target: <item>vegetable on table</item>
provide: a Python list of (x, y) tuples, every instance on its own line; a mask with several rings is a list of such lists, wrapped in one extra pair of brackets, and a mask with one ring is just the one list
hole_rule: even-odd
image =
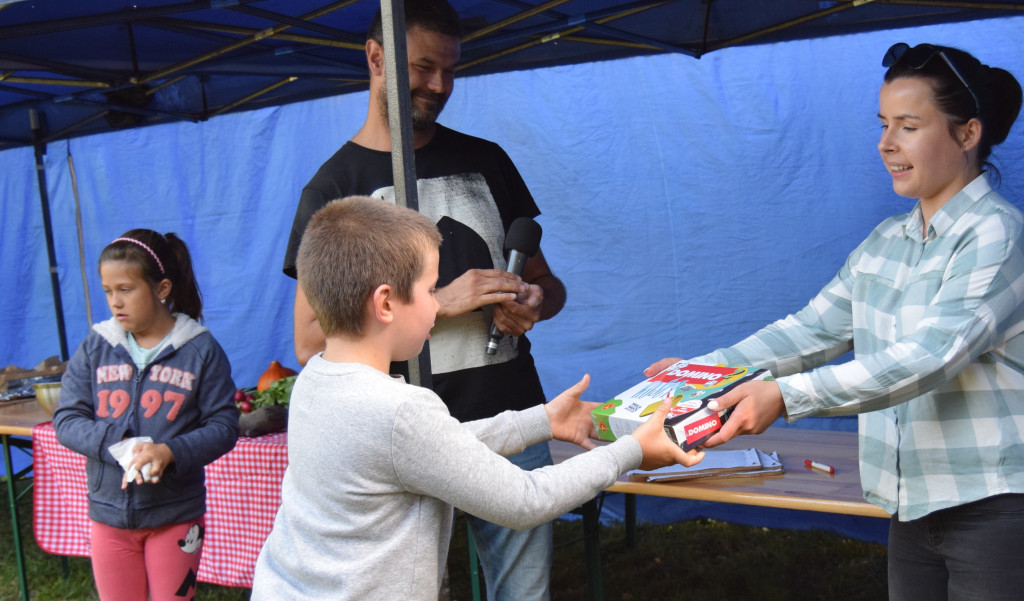
[(290, 376), (295, 376), (298, 372), (284, 366), (277, 361), (273, 360), (267, 370), (263, 373), (259, 379), (256, 387), (258, 391), (264, 391), (269, 388), (272, 384), (283, 378)]
[(256, 387), (249, 387), (236, 390), (234, 400), (242, 413), (248, 413), (264, 407), (288, 407), (291, 391), (297, 376), (297, 372), (280, 364), (276, 359), (259, 379)]

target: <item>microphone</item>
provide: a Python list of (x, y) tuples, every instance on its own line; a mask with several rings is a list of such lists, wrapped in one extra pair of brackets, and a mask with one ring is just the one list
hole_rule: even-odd
[[(505, 238), (504, 250), (509, 253), (507, 271), (515, 275), (521, 275), (526, 260), (538, 252), (543, 228), (535, 221), (527, 217), (520, 217), (513, 221)], [(501, 340), (504, 335), (492, 321), (486, 351), (487, 355), (494, 355)]]

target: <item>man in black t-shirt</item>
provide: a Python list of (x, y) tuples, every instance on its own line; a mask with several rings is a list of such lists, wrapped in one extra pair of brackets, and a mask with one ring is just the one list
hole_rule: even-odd
[[(555, 316), (565, 303), (565, 290), (540, 251), (526, 262), (521, 279), (508, 273), (503, 251), (504, 235), (514, 218), (538, 216), (539, 210), (511, 159), (497, 144), (448, 129), (435, 122), (452, 90), (454, 69), (460, 54), (458, 17), (445, 0), (405, 0), (406, 24), (419, 210), (436, 222), (444, 237), (436, 295), (440, 308), (430, 342), (432, 387), (448, 405), (452, 415), (461, 421), (490, 417), (504, 410), (526, 408), (545, 400), (525, 333), (538, 321)], [(365, 45), (370, 74), (370, 102), (365, 123), (352, 139), (325, 163), (305, 187), (294, 219), (283, 271), (294, 278), (294, 261), (305, 225), (315, 211), (329, 201), (351, 195), (368, 195), (394, 202), (381, 28), (379, 15)], [(513, 531), (470, 517), (492, 601), (547, 599), (551, 554), (551, 525), (528, 531)], [(296, 287), (294, 320), (296, 353), (301, 365), (324, 347), (324, 337), (300, 287)], [(508, 458), (527, 470), (551, 463), (546, 443)], [(494, 356), (485, 352), (491, 320), (506, 334)]]

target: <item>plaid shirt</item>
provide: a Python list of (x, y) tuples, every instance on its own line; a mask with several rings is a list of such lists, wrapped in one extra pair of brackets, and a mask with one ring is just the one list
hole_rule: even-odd
[[(785, 403), (788, 422), (810, 415), (826, 416), (859, 414), (860, 473), (865, 499), (908, 521), (935, 511), (1007, 492), (1024, 493), (1024, 244), (1021, 213), (992, 190), (985, 174), (967, 185), (933, 216), (925, 239), (921, 237), (923, 219), (919, 204), (912, 212), (885, 220), (850, 256), (836, 277), (801, 311), (776, 322), (730, 348), (692, 360), (767, 367), (776, 375)], [(821, 366), (852, 348), (854, 359), (837, 365)]]

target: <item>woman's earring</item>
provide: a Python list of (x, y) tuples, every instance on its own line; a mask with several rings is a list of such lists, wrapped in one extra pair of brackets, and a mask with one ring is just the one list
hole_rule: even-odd
[(166, 298), (162, 299), (160, 301), (161, 304), (166, 304)]

